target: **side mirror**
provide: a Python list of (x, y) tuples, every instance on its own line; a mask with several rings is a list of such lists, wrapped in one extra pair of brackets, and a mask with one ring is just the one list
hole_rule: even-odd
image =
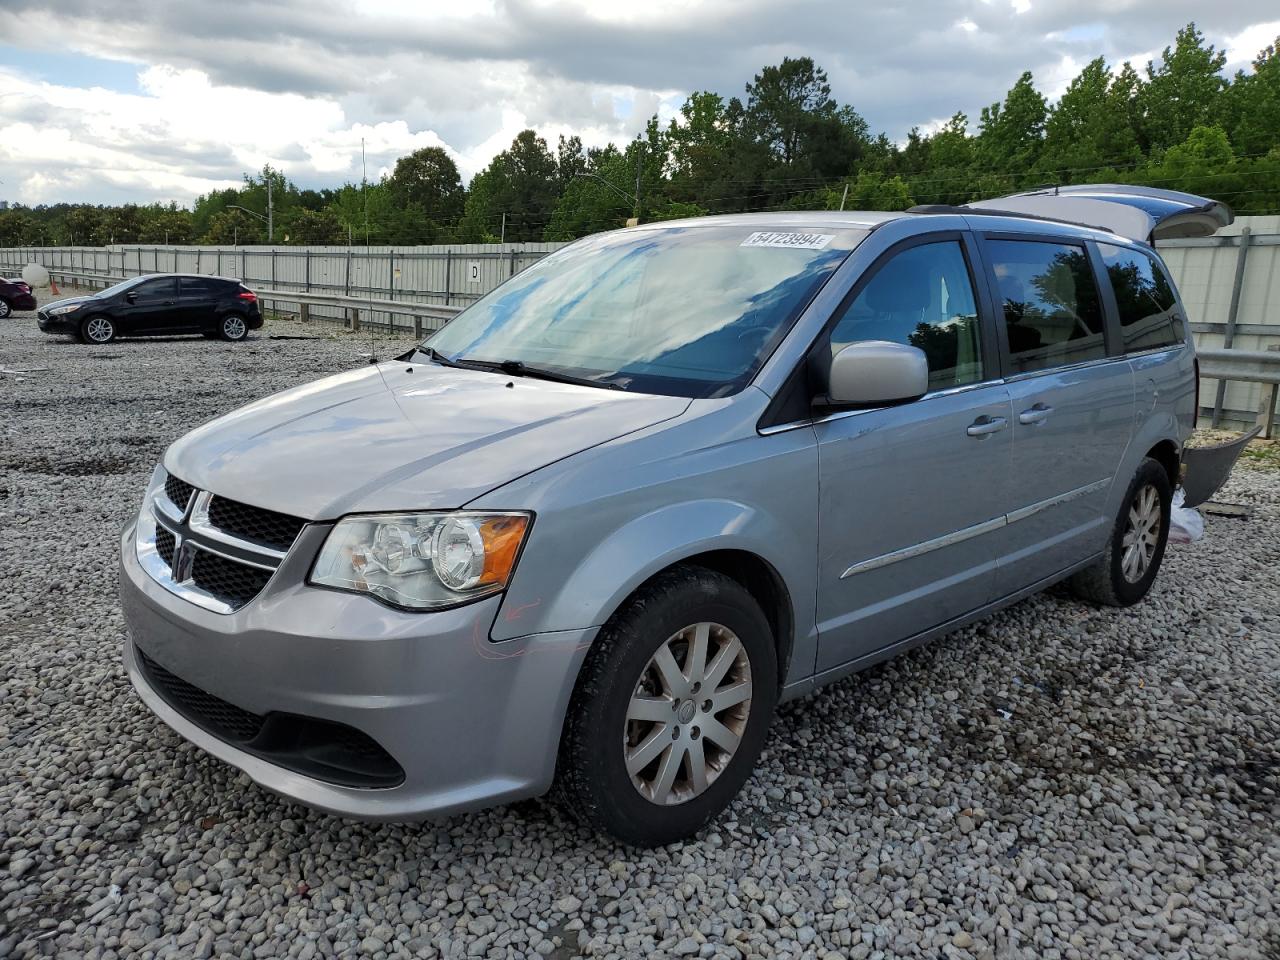
[(915, 347), (887, 341), (863, 341), (846, 345), (832, 358), (825, 404), (829, 406), (852, 407), (875, 407), (917, 400), (928, 392), (928, 363), (924, 352)]
[(136, 303), (137, 297), (136, 291), (127, 293), (125, 298), (127, 302), (132, 303), (130, 304)]

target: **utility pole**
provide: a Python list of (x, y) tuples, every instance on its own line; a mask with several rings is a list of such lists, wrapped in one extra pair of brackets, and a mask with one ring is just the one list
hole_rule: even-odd
[(505, 232), (506, 214), (505, 210), (502, 214), (500, 243), (505, 243)]
[(268, 233), (269, 243), (273, 243), (273, 183), (271, 175), (269, 173), (267, 177), (268, 209)]
[(637, 162), (634, 213), (633, 214), (637, 224), (639, 223), (640, 213), (640, 202), (641, 180), (643, 157), (643, 145), (637, 137)]
[(840, 211), (844, 211), (849, 189), (849, 184), (846, 182), (845, 184), (841, 202), (839, 207)]

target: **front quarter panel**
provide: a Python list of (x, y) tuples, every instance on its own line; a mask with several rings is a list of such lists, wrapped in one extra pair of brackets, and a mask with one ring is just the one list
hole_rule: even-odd
[(532, 509), (537, 518), (492, 632), (495, 643), (530, 634), (562, 630), (565, 624), (601, 626), (633, 591), (660, 570), (701, 553), (716, 550), (745, 550), (766, 561), (781, 578), (790, 597), (793, 623), (787, 682), (812, 673), (816, 643), (813, 608), (817, 525), (817, 451), (812, 430), (806, 427), (767, 436), (758, 435), (754, 425), (769, 399), (753, 387), (733, 399), (695, 402), (686, 417), (589, 450), (500, 488), (468, 505), (474, 508)]

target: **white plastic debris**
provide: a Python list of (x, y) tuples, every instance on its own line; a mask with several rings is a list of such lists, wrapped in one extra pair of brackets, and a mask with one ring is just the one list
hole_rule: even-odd
[(1197, 509), (1184, 507), (1184, 491), (1178, 487), (1173, 496), (1168, 539), (1172, 543), (1189, 543), (1202, 539), (1204, 532), (1204, 519)]

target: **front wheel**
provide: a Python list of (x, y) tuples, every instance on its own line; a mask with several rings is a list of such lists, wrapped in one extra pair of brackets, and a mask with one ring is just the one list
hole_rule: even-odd
[(82, 323), (80, 332), (83, 343), (98, 345), (109, 343), (118, 335), (113, 321), (109, 318), (104, 316), (93, 316), (85, 319)]
[(12, 309), (8, 301), (0, 298), (0, 319), (6, 319), (11, 315)]
[(1098, 562), (1073, 576), (1071, 586), (1078, 596), (1097, 603), (1113, 606), (1129, 606), (1144, 598), (1149, 591), (1160, 566), (1166, 546), (1171, 515), (1172, 487), (1168, 474), (1160, 463), (1147, 457), (1142, 461), (1124, 497), (1104, 555)]
[(577, 819), (624, 842), (649, 847), (690, 837), (728, 806), (750, 774), (765, 742), (777, 696), (777, 662), (771, 630), (763, 612), (748, 591), (729, 576), (692, 565), (665, 572), (641, 588), (604, 626), (582, 670), (566, 719), (557, 769), (558, 790), (563, 806)]
[(221, 320), (219, 326), (219, 334), (222, 339), (233, 342), (243, 341), (247, 336), (248, 328), (244, 317), (238, 314), (233, 313), (225, 315)]

